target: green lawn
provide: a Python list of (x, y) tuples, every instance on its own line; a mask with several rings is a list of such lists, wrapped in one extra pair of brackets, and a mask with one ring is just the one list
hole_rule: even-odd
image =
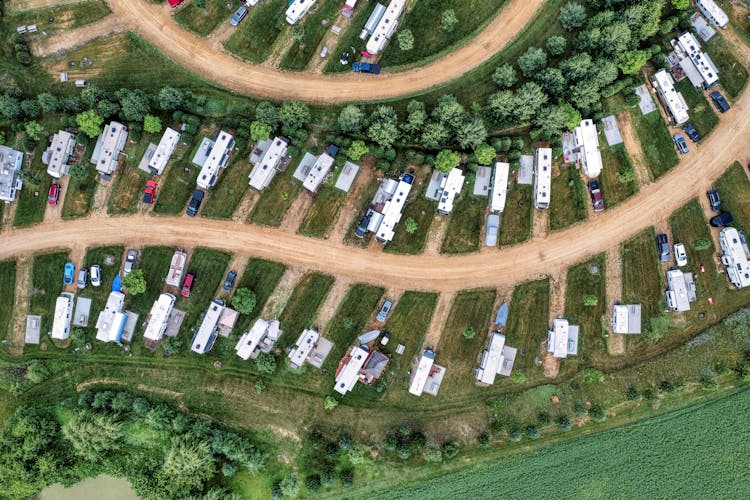
[[(329, 47), (329, 59), (324, 68), (324, 73), (339, 72), (351, 71), (351, 62), (357, 61), (357, 53), (352, 54), (350, 48), (359, 46), (364, 49), (364, 42), (359, 39), (360, 30), (367, 21), (374, 10), (378, 2), (370, 2), (366, 3), (359, 3), (349, 21), (349, 27), (342, 32), (338, 38), (338, 42), (335, 47)], [(350, 64), (342, 65), (339, 60), (344, 50), (350, 53), (349, 60)]]
[(736, 161), (717, 181), (714, 186), (719, 193), (721, 200), (722, 209), (729, 212), (733, 215), (734, 221), (733, 226), (745, 232), (750, 228), (750, 184), (741, 164)]
[[(14, 226), (19, 227), (23, 227), (42, 222), (47, 205), (47, 194), (51, 181), (46, 171), (46, 166), (41, 162), (44, 146), (45, 145), (41, 144), (36, 147), (36, 152), (30, 167), (24, 167), (23, 172), (24, 178), (36, 178), (39, 182), (31, 182), (25, 181), (22, 190), (17, 195), (16, 203), (17, 205), (14, 220)], [(24, 166), (27, 161), (26, 155), (24, 155)], [(58, 202), (62, 203), (62, 199)]]
[(149, 312), (153, 304), (158, 298), (164, 287), (164, 281), (168, 273), (172, 257), (174, 253), (174, 249), (170, 247), (156, 246), (143, 248), (137, 265), (138, 269), (142, 270), (147, 286), (146, 292), (135, 296), (129, 295), (127, 301), (127, 308), (136, 312), (144, 319)]
[(578, 222), (585, 220), (588, 216), (587, 202), (588, 203), (586, 186), (581, 178), (580, 171), (575, 168), (565, 168), (560, 170), (560, 174), (552, 179), (551, 190), (551, 201), (549, 211), (549, 223), (551, 231), (566, 228)]
[[(605, 266), (606, 258), (603, 253), (586, 262), (568, 268), (565, 302), (565, 317), (573, 324), (579, 324), (581, 332), (579, 339), (579, 353), (586, 353), (589, 357), (607, 355), (606, 339), (601, 335), (605, 330), (602, 319), (607, 313)], [(587, 294), (596, 297), (597, 303), (593, 306), (584, 305), (584, 298)]]
[(208, 198), (205, 202), (200, 215), (211, 218), (226, 219), (231, 218), (234, 211), (248, 188), (248, 176), (253, 167), (248, 161), (244, 152), (238, 152), (233, 159), (228, 167), (222, 173)]
[(663, 299), (664, 281), (656, 247), (654, 228), (649, 228), (624, 243), (621, 251), (622, 263), (622, 304), (642, 304), (642, 325), (644, 331), (650, 327), (650, 319), (660, 315), (664, 307)]
[(108, 15), (111, 11), (103, 0), (87, 0), (69, 5), (60, 5), (48, 8), (23, 11), (11, 11), (6, 14), (9, 26), (16, 26), (36, 24), (39, 32), (46, 32), (50, 34), (56, 31), (71, 30), (92, 23)]
[(266, 0), (251, 8), (246, 18), (235, 31), (224, 45), (226, 49), (247, 61), (254, 63), (261, 63), (270, 55), (277, 39), (286, 26), (283, 16), (287, 0)]
[(239, 0), (205, 0), (205, 9), (199, 7), (193, 2), (181, 9), (174, 17), (180, 24), (200, 35), (204, 36), (210, 33), (220, 25), (223, 21), (228, 20), (241, 3)]
[(322, 186), (314, 196), (314, 202), (306, 214), (299, 228), (299, 232), (304, 235), (319, 238), (323, 238), (335, 220), (340, 210), (346, 199), (346, 193), (334, 188), (332, 184), (329, 183)]
[[(686, 78), (681, 81), (676, 83), (675, 87), (684, 97), (689, 108), (689, 121), (697, 130), (704, 137), (715, 128), (718, 123), (718, 118), (714, 110), (714, 106), (710, 104), (702, 92), (700, 92), (691, 84), (690, 80)], [(689, 138), (684, 134), (686, 138), (689, 143)]]
[[(188, 152), (180, 159), (172, 163), (162, 181), (160, 190), (157, 194), (157, 199), (153, 211), (158, 214), (167, 215), (177, 215), (184, 211), (186, 206), (190, 199), (193, 192), (196, 188), (196, 182), (200, 169), (191, 163), (192, 156), (187, 157)], [(206, 205), (207, 200), (203, 200)]]
[[(327, 31), (335, 20), (341, 8), (341, 4), (337, 1), (328, 0), (323, 2), (318, 2), (314, 12), (311, 12), (306, 15), (302, 25), (304, 29), (304, 38), (301, 44), (295, 42), (289, 50), (285, 54), (280, 63), (280, 68), (284, 70), (300, 71), (306, 68), (311, 58), (318, 57), (317, 48)], [(329, 22), (324, 25), (322, 24), (325, 19)]]
[(299, 193), (301, 185), (292, 175), (297, 164), (295, 161), (287, 170), (276, 175), (270, 185), (265, 189), (250, 216), (250, 221), (256, 224), (275, 227), (278, 227), (281, 223), (285, 214)]
[[(309, 273), (298, 283), (279, 318), (281, 328), (285, 333), (278, 344), (283, 348), (292, 345), (302, 331), (315, 323), (317, 310), (323, 302), (335, 279), (328, 275), (317, 273)], [(317, 325), (322, 329), (326, 325)], [(326, 335), (323, 329), (322, 334)]]
[(286, 270), (286, 266), (282, 264), (262, 259), (254, 258), (249, 260), (237, 283), (236, 288), (248, 288), (252, 290), (256, 297), (256, 306), (250, 315), (241, 315), (237, 324), (237, 330), (242, 333), (248, 328), (253, 320), (260, 316), (266, 303)]
[(30, 288), (29, 293), (29, 314), (35, 314), (42, 315), (42, 323), (41, 330), (43, 339), (51, 328), (55, 309), (56, 300), (64, 288), (63, 281), (64, 266), (68, 259), (68, 252), (59, 252), (35, 256), (32, 263)]
[(6, 340), (12, 331), (14, 318), (13, 311), (15, 300), (16, 261), (12, 259), (0, 261), (0, 282), (3, 286), (0, 286), (0, 339)]
[[(436, 215), (437, 202), (424, 198), (424, 190), (429, 182), (425, 182), (423, 187), (419, 190), (419, 186), (414, 186), (405, 207), (402, 218), (395, 230), (395, 235), (392, 241), (385, 245), (384, 250), (389, 253), (400, 254), (417, 254), (422, 252), (425, 246), (430, 226)], [(412, 218), (417, 224), (417, 230), (411, 234), (407, 233), (405, 228), (406, 220)]]
[(177, 308), (185, 311), (186, 315), (182, 325), (182, 331), (187, 331), (195, 325), (201, 313), (208, 308), (210, 301), (216, 297), (217, 290), (224, 279), (227, 268), (232, 256), (225, 252), (204, 248), (197, 248), (193, 252), (186, 267), (185, 272), (191, 272), (195, 274), (195, 279), (190, 298), (180, 296), (175, 304)]
[(748, 81), (748, 69), (744, 67), (734, 54), (732, 49), (727, 43), (722, 36), (716, 36), (704, 44), (704, 49), (715, 64), (719, 75), (719, 82), (728, 100), (736, 99), (741, 93)]
[(638, 188), (635, 180), (624, 184), (618, 180), (618, 173), (624, 170), (632, 170), (633, 166), (623, 144), (619, 144), (614, 146), (609, 146), (604, 138), (600, 136), (600, 147), (603, 166), (599, 179), (606, 207), (613, 207), (631, 196), (637, 192)]
[[(90, 164), (88, 160), (90, 154), (87, 154), (85, 159), (83, 160), (86, 164), (86, 175), (81, 179), (75, 179), (70, 176), (66, 191), (64, 204), (62, 210), (62, 217), (65, 219), (72, 219), (85, 216), (89, 213), (92, 207), (95, 192), (100, 181), (97, 180), (97, 173), (94, 165)], [(94, 151), (90, 147), (89, 151)]]
[(628, 108), (640, 143), (644, 154), (645, 161), (651, 172), (654, 179), (658, 178), (678, 163), (679, 159), (667, 126), (658, 110), (652, 112), (646, 115), (641, 114), (640, 110), (637, 106)]
[[(540, 343), (546, 339), (549, 326), (550, 284), (548, 278), (521, 284), (514, 289), (511, 299), (507, 327), (505, 331), (508, 345), (518, 348), (518, 353), (514, 366), (514, 371), (524, 372), (528, 377), (529, 371), (534, 368), (534, 358), (540, 355)], [(525, 355), (521, 353), (525, 350)]]
[(471, 194), (473, 187), (473, 179), (467, 179), (464, 188), (464, 192), (456, 199), (453, 211), (449, 216), (446, 234), (442, 244), (441, 253), (456, 254), (473, 252), (479, 250), (481, 234), (484, 226), (485, 212), (488, 201), (487, 197), (475, 196)]
[(508, 189), (505, 211), (500, 215), (499, 241), (500, 245), (509, 245), (525, 241), (530, 237), (533, 217), (533, 187), (529, 185), (520, 185), (514, 182)]
[[(125, 151), (128, 156), (120, 166), (120, 170), (114, 181), (114, 187), (108, 203), (108, 213), (113, 214), (120, 214), (135, 213), (139, 202), (142, 198), (142, 192), (146, 182), (152, 176), (137, 168), (150, 142), (158, 142), (161, 138), (145, 134), (137, 144), (128, 143)], [(161, 194), (157, 190), (157, 197)]]

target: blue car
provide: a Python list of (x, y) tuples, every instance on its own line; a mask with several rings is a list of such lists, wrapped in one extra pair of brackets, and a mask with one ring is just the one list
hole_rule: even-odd
[(75, 279), (75, 265), (71, 262), (66, 262), (64, 269), (64, 286), (68, 286), (73, 284)]

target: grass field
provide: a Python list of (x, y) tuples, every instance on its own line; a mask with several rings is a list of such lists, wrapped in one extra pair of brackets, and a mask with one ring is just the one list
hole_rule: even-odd
[(231, 256), (227, 253), (205, 248), (197, 248), (193, 252), (186, 267), (185, 272), (192, 272), (196, 275), (190, 298), (180, 296), (175, 304), (177, 308), (185, 311), (186, 315), (182, 327), (183, 332), (195, 325), (202, 311), (208, 308), (209, 303), (216, 296), (217, 290), (224, 279)]
[(4, 340), (7, 339), (12, 331), (14, 318), (13, 311), (15, 301), (16, 261), (11, 259), (0, 261), (0, 291), (0, 339)]
[[(30, 167), (24, 175), (24, 177), (33, 176), (40, 180), (35, 187), (30, 182), (24, 182), (23, 188), (17, 195), (17, 205), (13, 225), (17, 227), (25, 227), (43, 221), (45, 211), (47, 204), (47, 195), (49, 187), (51, 183), (48, 175), (46, 171), (46, 166), (42, 164), (41, 159), (44, 147), (43, 145), (38, 145)], [(24, 156), (24, 165), (26, 162), (26, 156)], [(59, 200), (60, 204), (64, 200)]]
[(281, 223), (285, 214), (299, 193), (301, 185), (292, 175), (296, 166), (297, 162), (295, 162), (294, 167), (290, 166), (285, 172), (282, 172), (275, 176), (269, 187), (265, 189), (250, 216), (250, 221), (257, 224), (274, 227), (278, 227)]
[(540, 343), (546, 339), (549, 326), (550, 284), (548, 278), (521, 284), (514, 289), (510, 303), (509, 317), (506, 330), (507, 344), (517, 348), (519, 352), (514, 365), (514, 370), (527, 372), (534, 367), (534, 357), (540, 355)]
[(509, 189), (507, 194), (506, 209), (501, 215), (501, 219), (499, 231), (499, 239), (500, 245), (509, 245), (525, 241), (530, 237), (533, 217), (533, 187), (528, 185), (521, 185), (514, 183)]
[(273, 292), (287, 268), (282, 264), (262, 259), (253, 258), (249, 260), (237, 283), (236, 288), (248, 288), (253, 291), (256, 297), (256, 306), (250, 315), (241, 315), (237, 324), (237, 331), (243, 332), (249, 327), (251, 322), (259, 316), (263, 310), (264, 306)]
[[(690, 118), (689, 123), (691, 123), (701, 135), (705, 137), (715, 128), (719, 121), (714, 109), (713, 105), (709, 103), (703, 93), (698, 91), (687, 78), (675, 84), (675, 88), (682, 94), (690, 110), (689, 114)], [(688, 142), (690, 141), (686, 134), (683, 134)]]
[(180, 10), (174, 17), (181, 25), (198, 34), (204, 36), (209, 34), (215, 29), (224, 21), (229, 19), (234, 11), (238, 8), (241, 2), (238, 0), (205, 0), (206, 9), (202, 9), (192, 2)]
[[(196, 187), (196, 181), (199, 173), (199, 169), (191, 163), (187, 156), (177, 161), (172, 162), (161, 182), (160, 190), (157, 194), (157, 199), (153, 211), (158, 214), (167, 215), (176, 215), (181, 213), (185, 208), (192, 194)], [(209, 200), (204, 200), (203, 204), (207, 205)]]
[(330, 227), (333, 223), (346, 199), (346, 193), (334, 188), (332, 184), (324, 184), (314, 196), (314, 202), (306, 214), (299, 228), (299, 232), (303, 235), (320, 238), (324, 237)]
[(142, 251), (137, 266), (143, 273), (147, 286), (147, 290), (142, 294), (134, 296), (130, 295), (127, 299), (127, 308), (140, 314), (143, 319), (149, 312), (154, 302), (158, 298), (164, 287), (164, 279), (166, 278), (174, 251), (172, 247), (145, 247)]
[[(317, 311), (324, 300), (335, 279), (328, 275), (317, 273), (309, 273), (298, 283), (279, 318), (281, 325), (281, 330), (285, 332), (279, 343), (280, 347), (291, 346), (303, 330), (315, 323)], [(322, 329), (326, 325), (317, 325)], [(322, 332), (325, 337), (325, 331)]]
[(84, 161), (86, 164), (86, 175), (81, 179), (76, 179), (69, 177), (68, 185), (66, 190), (65, 199), (62, 210), (62, 217), (65, 219), (73, 219), (87, 215), (90, 211), (93, 203), (94, 195), (98, 185), (97, 174), (95, 167), (89, 163), (90, 152), (94, 149), (88, 148)]
[(34, 256), (31, 272), (31, 280), (29, 292), (29, 314), (35, 314), (42, 315), (42, 322), (41, 331), (43, 337), (51, 328), (57, 298), (63, 290), (63, 271), (68, 258), (67, 251)]
[(716, 36), (704, 44), (704, 49), (715, 64), (719, 75), (721, 87), (729, 101), (738, 97), (744, 88), (748, 80), (748, 69), (743, 66), (734, 54), (732, 49), (722, 36)]
[(488, 201), (487, 197), (474, 196), (470, 194), (473, 188), (473, 182), (469, 180), (464, 188), (465, 192), (459, 196), (455, 203), (453, 211), (449, 216), (446, 234), (442, 244), (441, 253), (456, 254), (478, 251), (484, 223), (484, 216)]
[(734, 219), (732, 226), (742, 230), (747, 234), (747, 230), (750, 229), (750, 184), (741, 164), (735, 162), (717, 181), (714, 186), (720, 194), (722, 209), (731, 213)]
[[(393, 240), (385, 245), (384, 250), (385, 252), (397, 254), (416, 254), (421, 253), (424, 249), (430, 226), (436, 215), (437, 203), (424, 197), (424, 189), (426, 189), (428, 183), (425, 181), (423, 189), (413, 189), (410, 199), (407, 202), (400, 222), (397, 226)], [(417, 229), (414, 233), (410, 234), (406, 232), (405, 223), (408, 218), (412, 218), (417, 223)]]
[[(447, 369), (443, 386), (443, 390), (458, 391), (469, 391), (474, 385), (473, 369), (478, 365), (478, 356), (487, 345), (487, 336), (493, 316), (496, 293), (495, 289), (476, 289), (459, 292), (454, 299), (451, 309), (440, 339), (439, 349), (441, 356), (441, 362)], [(464, 334), (466, 327), (471, 327), (476, 335), (471, 339), (465, 339)]]
[[(137, 144), (128, 143), (125, 152), (128, 156), (126, 160), (121, 164), (120, 169), (114, 181), (114, 187), (108, 203), (108, 211), (112, 214), (121, 214), (134, 213), (137, 209), (146, 181), (152, 177), (137, 167), (140, 162), (150, 141), (158, 144), (159, 138), (149, 134), (145, 134)], [(161, 194), (157, 188), (157, 197)]]
[(587, 204), (587, 191), (579, 170), (575, 168), (560, 169), (560, 174), (552, 179), (551, 190), (551, 199), (549, 211), (549, 224), (551, 230), (563, 229), (586, 219), (588, 215)]
[[(565, 317), (573, 324), (578, 324), (582, 330), (579, 339), (579, 353), (585, 353), (589, 356), (596, 355), (606, 355), (607, 351), (606, 341), (601, 334), (606, 331), (602, 322), (602, 317), (607, 313), (605, 254), (600, 254), (587, 262), (570, 267), (567, 273), (567, 283), (565, 301)], [(593, 306), (586, 306), (583, 299), (587, 294), (596, 297), (598, 302)]]
[(624, 184), (619, 181), (617, 175), (622, 170), (634, 168), (623, 145), (608, 146), (606, 140), (600, 136), (600, 147), (602, 158), (603, 167), (599, 179), (606, 207), (612, 207), (623, 201), (637, 192), (638, 187), (635, 181)]
[[(315, 11), (307, 14), (303, 23), (304, 31), (304, 38), (302, 43), (294, 43), (281, 60), (280, 64), (280, 68), (284, 70), (300, 71), (305, 69), (312, 57), (318, 57), (317, 48), (329, 27), (335, 20), (341, 8), (340, 2), (330, 1), (319, 2)], [(328, 21), (325, 26), (322, 24), (324, 20)]]
[(205, 202), (200, 214), (206, 217), (220, 219), (230, 219), (248, 187), (248, 176), (253, 167), (247, 160), (246, 156), (243, 152), (236, 154), (229, 166), (223, 171), (212, 191), (211, 195)]
[(287, 0), (266, 0), (251, 8), (246, 18), (227, 41), (224, 45), (227, 50), (252, 63), (259, 63), (264, 61), (272, 52), (275, 42), (285, 27), (283, 19), (283, 13)]
[(52, 33), (59, 30), (71, 30), (94, 22), (108, 15), (111, 11), (103, 0), (86, 0), (70, 5), (59, 5), (48, 8), (23, 11), (12, 11), (6, 14), (9, 26), (18, 26), (36, 24), (39, 32)]
[(644, 330), (650, 327), (650, 319), (659, 316), (664, 308), (663, 299), (663, 280), (661, 268), (657, 254), (654, 228), (649, 228), (624, 243), (622, 249), (622, 304), (642, 304), (642, 325)]
[(661, 115), (657, 110), (643, 116), (637, 106), (628, 108), (648, 167), (654, 179), (658, 178), (678, 163), (678, 156), (668, 129)]

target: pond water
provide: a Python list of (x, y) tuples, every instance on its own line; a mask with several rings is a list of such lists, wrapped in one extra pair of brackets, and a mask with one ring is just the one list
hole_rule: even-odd
[(45, 488), (40, 494), (39, 499), (45, 500), (137, 500), (138, 497), (127, 480), (122, 478), (117, 478), (105, 475), (101, 475), (94, 478), (90, 478), (82, 481), (71, 487), (67, 488), (58, 484)]

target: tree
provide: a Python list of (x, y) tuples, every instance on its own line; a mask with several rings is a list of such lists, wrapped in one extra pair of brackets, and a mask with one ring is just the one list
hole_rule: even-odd
[(76, 180), (82, 180), (86, 176), (87, 170), (87, 166), (82, 163), (76, 163), (70, 167), (69, 173), (71, 177)]
[(626, 75), (637, 74), (646, 63), (650, 54), (643, 50), (632, 50), (624, 52), (619, 55), (617, 65), (620, 70)]
[(528, 425), (525, 430), (525, 432), (526, 436), (533, 440), (540, 439), (541, 435), (536, 425)]
[(529, 47), (524, 54), (519, 57), (517, 61), (518, 66), (524, 76), (528, 78), (532, 78), (547, 65), (547, 56), (543, 49), (535, 47)]
[(606, 415), (602, 406), (598, 405), (592, 405), (588, 412), (589, 416), (595, 421), (600, 422), (604, 421), (606, 419)]
[(562, 102), (559, 107), (565, 114), (565, 126), (567, 130), (572, 131), (579, 125), (582, 120), (581, 113), (566, 102)]
[(475, 148), (485, 140), (487, 136), (487, 131), (484, 122), (481, 117), (476, 116), (467, 120), (455, 128), (454, 133), (457, 142), (460, 147), (464, 149), (471, 148)]
[(447, 32), (452, 32), (458, 22), (458, 19), (454, 10), (455, 9), (447, 9), (441, 13), (441, 22), (443, 29)]
[(533, 82), (528, 82), (518, 89), (514, 97), (515, 104), (514, 106), (515, 118), (521, 123), (525, 123), (538, 114), (542, 108), (547, 102), (549, 98), (543, 91), (539, 85)]
[(618, 171), (617, 178), (620, 183), (624, 184), (628, 184), (635, 181), (636, 177), (634, 169), (631, 167), (624, 167)]
[(29, 137), (31, 137), (35, 142), (41, 140), (44, 129), (42, 125), (35, 121), (30, 121), (25, 124), (24, 128)]
[(50, 374), (50, 370), (44, 362), (40, 360), (31, 360), (28, 364), (26, 368), (26, 373), (25, 378), (30, 382), (34, 384), (40, 383), (47, 379)]
[(560, 55), (565, 51), (567, 44), (567, 40), (564, 36), (555, 35), (548, 38), (547, 43), (547, 48), (552, 56), (556, 56)]
[(170, 446), (165, 455), (161, 473), (172, 496), (178, 497), (187, 496), (202, 489), (204, 485), (215, 473), (215, 464), (209, 441), (200, 440), (194, 436), (187, 434), (172, 438)]
[(7, 94), (0, 94), (0, 116), (1, 116), (7, 119), (11, 119), (19, 117), (22, 113), (19, 100), (15, 97), (11, 95)]
[(418, 228), (418, 224), (415, 222), (413, 218), (410, 217), (406, 219), (405, 224), (405, 229), (408, 234), (412, 234), (416, 232)]
[(143, 130), (148, 133), (159, 133), (162, 129), (162, 125), (161, 121), (158, 117), (151, 115), (146, 115), (144, 118)]
[(423, 128), (420, 141), (423, 146), (429, 148), (438, 148), (444, 145), (450, 135), (450, 133), (446, 126), (441, 123), (433, 122), (429, 122)]
[(101, 134), (104, 118), (92, 110), (82, 112), (76, 116), (76, 122), (80, 130), (85, 133), (88, 137), (93, 138)]
[(267, 101), (261, 101), (255, 109), (255, 119), (269, 125), (274, 129), (278, 126), (279, 120), (279, 115), (278, 108), (273, 104)]
[(642, 399), (642, 395), (638, 388), (633, 386), (629, 386), (626, 392), (626, 398), (630, 401), (641, 401)]
[(404, 28), (398, 32), (397, 37), (398, 44), (400, 50), (405, 51), (409, 51), (413, 49), (415, 41), (412, 31), (408, 28)]
[(335, 409), (338, 405), (339, 404), (338, 400), (334, 399), (336, 398), (330, 395), (325, 397), (324, 404), (324, 408), (327, 410), (331, 410)]
[(44, 93), (38, 94), (37, 99), (41, 108), (44, 113), (54, 113), (58, 111), (59, 106), (59, 102), (56, 96), (50, 93)]
[(340, 130), (347, 133), (359, 133), (365, 124), (366, 119), (365, 114), (361, 107), (351, 104), (344, 107), (341, 111), (338, 118), (338, 125)]
[(294, 100), (292, 101), (285, 101), (282, 105), (278, 115), (282, 126), (292, 130), (296, 130), (303, 127), (304, 124), (310, 121), (311, 116), (309, 108), (306, 104)]
[(459, 450), (457, 445), (453, 442), (448, 442), (443, 444), (443, 452), (446, 459), (451, 459), (458, 455)]
[(97, 104), (96, 108), (101, 116), (105, 118), (108, 118), (116, 114), (120, 111), (120, 107), (118, 103), (113, 102), (108, 99), (102, 99)]
[(353, 141), (347, 151), (347, 155), (349, 159), (355, 162), (359, 161), (365, 155), (369, 152), (369, 149), (365, 142), (360, 140), (355, 140), (357, 141)]
[(688, 0), (671, 0), (670, 2), (672, 6), (675, 10), (683, 10), (687, 9), (690, 5), (690, 1)]
[(91, 108), (95, 107), (98, 102), (103, 99), (107, 98), (107, 93), (96, 85), (88, 85), (81, 90), (80, 97), (81, 101), (88, 107)]
[(241, 314), (250, 314), (254, 309), (256, 305), (256, 296), (249, 288), (241, 288), (237, 289), (231, 301), (232, 307)]
[(370, 124), (367, 130), (368, 137), (374, 142), (385, 148), (390, 146), (395, 142), (399, 135), (398, 124), (398, 119), (395, 111), (391, 106), (380, 105), (375, 108), (370, 117)]
[(586, 20), (587, 16), (586, 9), (582, 4), (574, 2), (570, 2), (563, 6), (560, 12), (560, 22), (563, 28), (568, 31), (571, 31), (582, 26)]
[(497, 123), (504, 123), (510, 119), (514, 111), (516, 103), (514, 93), (508, 90), (504, 90), (490, 95), (487, 102), (487, 111)]
[(593, 307), (598, 305), (598, 299), (596, 295), (586, 294), (583, 298), (583, 302), (584, 306), (589, 307)]
[(269, 139), (272, 132), (272, 126), (257, 120), (250, 123), (250, 137), (253, 142), (265, 141)]
[(94, 462), (113, 451), (119, 448), (121, 439), (123, 435), (122, 424), (115, 421), (112, 416), (101, 414), (91, 416), (83, 413), (77, 413), (62, 426), (62, 434), (69, 442), (77, 454), (86, 461)]
[(277, 366), (277, 362), (276, 358), (273, 354), (269, 353), (262, 352), (257, 356), (256, 362), (258, 370), (261, 374), (270, 375), (274, 374), (276, 370)]
[(178, 109), (183, 105), (185, 98), (183, 92), (170, 86), (166, 86), (161, 89), (158, 94), (157, 99), (160, 108), (165, 111), (172, 111)]
[(428, 462), (437, 463), (442, 462), (443, 458), (443, 454), (442, 451), (438, 445), (434, 443), (428, 443), (424, 448), (422, 452), (424, 460)]
[(474, 153), (477, 159), (477, 162), (481, 165), (491, 165), (494, 160), (496, 156), (495, 149), (491, 146), (485, 143), (481, 143), (474, 149)]
[(138, 122), (142, 121), (147, 113), (151, 110), (148, 96), (142, 90), (135, 90), (121, 89), (114, 93), (119, 101), (121, 108), (121, 113), (125, 120), (129, 121)]
[(494, 72), (492, 78), (497, 85), (502, 88), (509, 88), (513, 86), (516, 82), (518, 78), (517, 73), (513, 66), (506, 63), (502, 65), (497, 67)]
[(39, 116), (41, 112), (41, 107), (37, 100), (33, 99), (26, 99), (21, 102), (21, 109), (24, 115), (28, 118), (35, 118)]
[(605, 378), (604, 373), (599, 370), (592, 368), (588, 368), (583, 371), (582, 377), (582, 381), (583, 385), (588, 386), (595, 386), (604, 382)]
[(436, 157), (434, 166), (439, 172), (448, 173), (454, 168), (460, 164), (460, 155), (456, 152), (449, 150), (443, 150), (438, 153)]
[(705, 238), (699, 238), (695, 240), (694, 244), (694, 248), (696, 251), (700, 251), (709, 249), (711, 246), (711, 241)]
[(424, 126), (427, 116), (426, 108), (423, 102), (415, 100), (410, 100), (407, 106), (407, 120), (401, 127), (404, 132), (408, 134), (415, 134), (421, 131)]
[(465, 339), (469, 340), (473, 339), (476, 335), (476, 331), (471, 327), (473, 326), (467, 325), (463, 331), (463, 335)]
[(135, 296), (145, 292), (147, 287), (147, 284), (142, 270), (137, 269), (132, 271), (122, 279), (122, 287), (129, 295)]
[(350, 462), (354, 465), (358, 465), (364, 462), (365, 456), (364, 450), (361, 446), (355, 444), (355, 445), (351, 446), (347, 453)]
[(571, 421), (567, 415), (563, 414), (559, 414), (555, 419), (557, 427), (564, 431), (569, 431), (572, 427)]
[(467, 114), (463, 106), (453, 94), (445, 94), (438, 99), (438, 104), (432, 112), (432, 117), (441, 123), (454, 130), (460, 127), (467, 119)]

